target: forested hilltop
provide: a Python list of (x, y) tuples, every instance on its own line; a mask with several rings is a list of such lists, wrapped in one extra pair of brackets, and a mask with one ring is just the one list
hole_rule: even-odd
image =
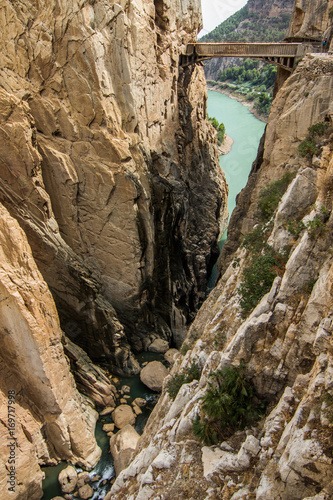
[(283, 39), (288, 29), (293, 4), (293, 0), (287, 0), (276, 8), (273, 1), (274, 9), (272, 6), (272, 2), (268, 0), (263, 0), (259, 2), (256, 0), (249, 0), (249, 2), (242, 8), (223, 22), (212, 31), (200, 39), (201, 42), (253, 42), (257, 41), (268, 42), (275, 42)]
[[(285, 0), (280, 2), (268, 0), (249, 0), (245, 6), (199, 40), (203, 42), (277, 42), (283, 40), (287, 32), (294, 2), (293, 0)], [(222, 59), (213, 59), (205, 64), (205, 73), (208, 83), (214, 85), (228, 93), (233, 93), (253, 103), (257, 112), (264, 117), (268, 116), (272, 99), (272, 94), (277, 69), (271, 65), (266, 65), (260, 62), (238, 58), (224, 58)]]

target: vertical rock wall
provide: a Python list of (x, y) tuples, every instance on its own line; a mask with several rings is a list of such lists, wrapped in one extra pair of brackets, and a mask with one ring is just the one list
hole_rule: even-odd
[[(105, 357), (130, 372), (136, 369), (127, 351), (124, 329), (132, 345), (138, 349), (142, 348), (153, 334), (178, 342), (204, 295), (208, 271), (213, 263), (220, 216), (225, 210), (226, 189), (212, 141), (212, 130), (206, 121), (204, 77), (200, 68), (180, 70), (178, 64), (179, 54), (187, 42), (194, 40), (201, 23), (200, 4), (195, 1), (104, 2), (80, 1), (60, 2), (52, 0), (42, 4), (38, 2), (4, 2), (1, 11), (4, 29), (1, 34), (1, 82), (3, 118), (2, 135), (1, 190), (4, 203), (26, 231), (36, 260), (55, 297), (63, 329), (94, 358)], [(125, 352), (120, 363), (114, 352)]]
[[(42, 474), (38, 465), (50, 463), (60, 459), (75, 462), (86, 468), (94, 466), (100, 455), (100, 451), (95, 442), (94, 431), (97, 414), (76, 391), (75, 385), (63, 352), (62, 335), (54, 302), (46, 284), (36, 266), (24, 233), (15, 219), (11, 217), (6, 209), (1, 204), (0, 211), (0, 245), (1, 259), (0, 282), (0, 399), (1, 403), (0, 416), (0, 432), (1, 436), (0, 457), (0, 483), (3, 498), (18, 498), (22, 500), (40, 499), (42, 495), (41, 486)], [(14, 478), (8, 475), (14, 471)]]
[(16, 393), (17, 485), (14, 498), (28, 500), (41, 498), (41, 474), (39, 466), (62, 458), (90, 468), (100, 456), (93, 435), (95, 413), (85, 405), (76, 391), (61, 344), (62, 332), (86, 350), (93, 359), (106, 362), (111, 370), (129, 375), (139, 370), (128, 344), (139, 350), (147, 346), (156, 335), (179, 344), (205, 293), (207, 275), (215, 257), (220, 218), (226, 211), (226, 187), (218, 162), (213, 130), (206, 120), (206, 100), (205, 83), (201, 68), (179, 69), (179, 55), (186, 44), (195, 39), (201, 24), (200, 3), (195, 0), (104, 1), (82, 0), (14, 1), (4, 0), (0, 6), (0, 128), (1, 272), (0, 344), (1, 444), (0, 451), (1, 485), (5, 491), (8, 468), (8, 450), (5, 444), (9, 432), (6, 400), (9, 390)]

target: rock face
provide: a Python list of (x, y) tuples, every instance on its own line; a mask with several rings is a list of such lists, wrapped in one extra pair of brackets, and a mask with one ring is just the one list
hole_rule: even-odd
[(323, 2), (319, 0), (296, 0), (294, 10), (289, 29), (288, 37), (296, 37), (321, 41), (328, 28), (331, 24), (329, 16), (330, 9), (333, 7), (333, 2), (330, 0)]
[(201, 23), (200, 2), (193, 0), (111, 2), (71, 0), (65, 4), (50, 0), (40, 6), (32, 2), (11, 2), (7, 0), (2, 7), (3, 28), (1, 32), (1, 199), (26, 232), (37, 263), (55, 298), (63, 330), (95, 360), (103, 356), (122, 372), (134, 373), (139, 370), (129, 353), (126, 337), (136, 349), (142, 348), (142, 340), (152, 332), (165, 339), (181, 343), (185, 324), (190, 321), (204, 296), (208, 272), (216, 255), (216, 240), (219, 230), (219, 217), (225, 209), (226, 186), (217, 161), (216, 150), (211, 143), (212, 131), (206, 120), (206, 95), (202, 68), (179, 69), (179, 54), (188, 41), (194, 40)]
[(12, 218), (4, 207), (0, 204), (0, 251), (1, 255), (0, 282), (0, 336), (1, 424), (0, 429), (2, 445), (0, 449), (1, 487), (3, 492), (7, 492), (8, 452), (7, 443), (10, 436), (11, 425), (7, 428), (9, 395), (14, 395), (13, 409), (13, 417), (15, 421), (14, 436), (17, 444), (15, 453), (16, 485), (14, 498), (27, 498), (36, 499), (42, 497), (41, 484), (42, 474), (37, 463), (49, 463), (56, 458), (76, 462), (88, 468), (95, 465), (101, 453), (95, 442), (94, 431), (97, 414), (85, 403), (76, 390), (62, 347), (62, 335), (54, 302), (46, 284), (37, 268), (25, 235), (16, 220)]
[[(170, 497), (236, 500), (240, 498), (295, 500), (332, 498), (333, 494), (333, 466), (330, 439), (332, 427), (333, 374), (332, 325), (332, 282), (333, 207), (332, 190), (333, 168), (333, 130), (332, 107), (333, 65), (332, 56), (320, 54), (306, 56), (279, 91), (274, 102), (264, 138), (247, 186), (239, 196), (228, 233), (230, 237), (224, 248), (221, 263), (221, 278), (199, 311), (186, 339), (187, 346), (192, 348), (184, 357), (178, 356), (170, 373), (171, 377), (188, 371), (194, 362), (201, 371), (200, 380), (182, 385), (174, 401), (165, 390), (149, 420), (138, 446), (138, 452), (129, 467), (120, 473), (111, 490), (111, 500), (123, 499), (123, 492), (134, 498), (157, 498), (167, 491)], [(203, 443), (193, 433), (193, 420), (205, 414), (202, 399), (213, 379), (209, 376), (231, 366), (237, 367), (242, 364), (248, 378), (254, 386), (260, 399), (269, 402), (264, 417), (243, 429), (218, 439), (215, 446)], [(258, 203), (260, 191), (274, 181), (281, 179), (286, 172), (294, 172), (294, 177), (267, 225), (267, 245), (284, 255), (285, 261), (269, 290), (245, 318), (241, 314), (240, 299), (243, 271), (249, 262), (250, 251), (241, 246), (244, 235), (258, 226)], [(297, 146), (309, 135), (308, 127), (320, 123), (327, 124), (322, 138), (312, 133), (316, 148), (315, 155), (301, 156)]]
[[(13, 499), (36, 499), (41, 497), (41, 473), (38, 465), (64, 459), (89, 467), (96, 462), (99, 452), (93, 437), (95, 413), (78, 397), (60, 341), (66, 345), (59, 326), (70, 340), (87, 352), (89, 358), (67, 341), (67, 350), (80, 388), (89, 392), (96, 403), (112, 406), (112, 396), (103, 374), (90, 362), (103, 361), (114, 372), (130, 375), (140, 371), (129, 346), (139, 349), (157, 337), (180, 344), (184, 335), (184, 325), (192, 320), (204, 296), (208, 274), (216, 255), (220, 216), (226, 213), (226, 186), (219, 167), (213, 131), (206, 119), (206, 92), (202, 68), (179, 69), (179, 54), (187, 43), (194, 40), (201, 25), (200, 2), (196, 0), (101, 1), (81, 0), (34, 2), (4, 0), (1, 5), (0, 56), (0, 159), (1, 245), (2, 258), (0, 268), (4, 296), (1, 303), (0, 346), (1, 422), (6, 422), (6, 390), (15, 390), (17, 395), (17, 417), (22, 425), (17, 431), (19, 483)], [(0, 448), (1, 481), (5, 481), (7, 450), (4, 443)], [(6, 442), (8, 429), (2, 424), (2, 443)]]

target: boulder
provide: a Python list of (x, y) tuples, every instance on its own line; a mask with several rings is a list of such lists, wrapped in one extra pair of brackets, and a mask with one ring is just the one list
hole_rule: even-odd
[(78, 493), (80, 498), (86, 500), (92, 497), (94, 493), (94, 492), (91, 486), (87, 484), (85, 484), (85, 485), (79, 488)]
[(133, 409), (134, 413), (138, 416), (138, 415), (142, 414), (142, 410), (136, 405), (133, 405)]
[(118, 476), (120, 472), (128, 466), (133, 457), (137, 444), (139, 440), (140, 436), (130, 424), (129, 424), (124, 427), (115, 435), (110, 439), (110, 449), (114, 460), (114, 464), (116, 475)]
[(108, 406), (110, 407), (107, 407), (103, 410), (100, 412), (100, 416), (104, 416), (109, 414), (112, 413), (113, 409), (114, 411), (114, 407)]
[(80, 472), (77, 477), (77, 487), (79, 488), (83, 486), (88, 483), (89, 483), (90, 479), (90, 476), (88, 472)]
[(124, 427), (129, 424), (132, 425), (136, 422), (135, 421), (136, 417), (130, 405), (122, 404), (115, 409), (112, 414), (112, 417), (115, 425), (118, 429), (122, 429)]
[(109, 432), (113, 432), (114, 431), (114, 427), (115, 427), (114, 423), (107, 423), (109, 424), (104, 424), (103, 427), (103, 431), (107, 433)]
[(169, 345), (168, 342), (159, 338), (157, 338), (149, 345), (148, 350), (148, 351), (158, 353), (162, 353), (162, 354), (166, 353), (169, 349)]
[(68, 466), (59, 473), (58, 479), (61, 489), (63, 493), (70, 493), (74, 491), (76, 487), (78, 478), (77, 473), (74, 467), (72, 466)]
[(58, 497), (54, 497), (50, 500), (64, 500), (64, 497), (56, 496)]
[(136, 406), (141, 407), (145, 406), (147, 403), (146, 399), (142, 398), (137, 398), (131, 403), (133, 407), (135, 404)]
[(154, 361), (149, 363), (141, 370), (140, 374), (140, 378), (143, 384), (144, 384), (152, 390), (158, 392), (162, 391), (163, 379), (168, 375), (168, 371), (166, 367), (162, 363), (158, 361)]
[(177, 349), (173, 348), (171, 348), (164, 354), (164, 358), (171, 364), (173, 364), (175, 356), (180, 353), (179, 352)]

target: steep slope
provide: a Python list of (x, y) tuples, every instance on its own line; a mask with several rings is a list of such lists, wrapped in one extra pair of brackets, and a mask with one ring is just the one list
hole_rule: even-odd
[[(133, 462), (117, 479), (111, 491), (110, 499), (169, 498), (242, 499), (317, 500), (333, 498), (332, 474), (333, 470), (331, 437), (333, 388), (332, 355), (332, 209), (333, 128), (332, 111), (333, 60), (330, 54), (307, 55), (279, 91), (273, 103), (266, 133), (246, 187), (238, 197), (228, 233), (230, 237), (221, 258), (221, 278), (197, 315), (182, 350), (190, 349), (185, 356), (179, 356), (165, 385), (163, 394), (149, 421)], [(263, 190), (270, 185), (270, 192), (287, 173), (292, 174), (283, 196), (263, 218), (257, 213), (262, 210)], [(245, 311), (244, 278), (250, 273), (253, 279), (260, 277), (250, 291), (257, 291), (269, 277), (268, 293), (264, 293)], [(189, 374), (194, 362), (200, 372), (199, 379), (182, 385), (174, 401), (169, 394), (167, 381), (175, 381), (179, 374)], [(237, 402), (233, 400), (239, 378), (228, 392), (220, 381), (243, 371), (243, 390)], [(328, 17), (314, 17), (323, 33), (327, 28)], [(230, 401), (240, 421), (227, 420)], [(303, 2), (304, 12), (311, 11), (315, 2)], [(326, 11), (333, 7), (332, 2), (327, 2)]]
[(1, 190), (4, 203), (26, 232), (37, 263), (54, 296), (64, 331), (96, 360), (103, 357), (121, 370), (132, 373), (138, 369), (129, 353), (127, 340), (139, 351), (155, 335), (178, 342), (204, 295), (207, 275), (216, 255), (216, 240), (219, 230), (219, 218), (225, 209), (225, 184), (218, 166), (216, 150), (211, 144), (212, 130), (205, 120), (205, 89), (202, 71), (197, 68), (179, 74), (178, 56), (184, 44), (195, 37), (201, 19), (199, 2), (87, 2), (74, 0), (64, 3), (51, 0), (44, 5), (39, 2), (5, 2), (1, 9), (3, 29), (1, 33), (2, 135)]

